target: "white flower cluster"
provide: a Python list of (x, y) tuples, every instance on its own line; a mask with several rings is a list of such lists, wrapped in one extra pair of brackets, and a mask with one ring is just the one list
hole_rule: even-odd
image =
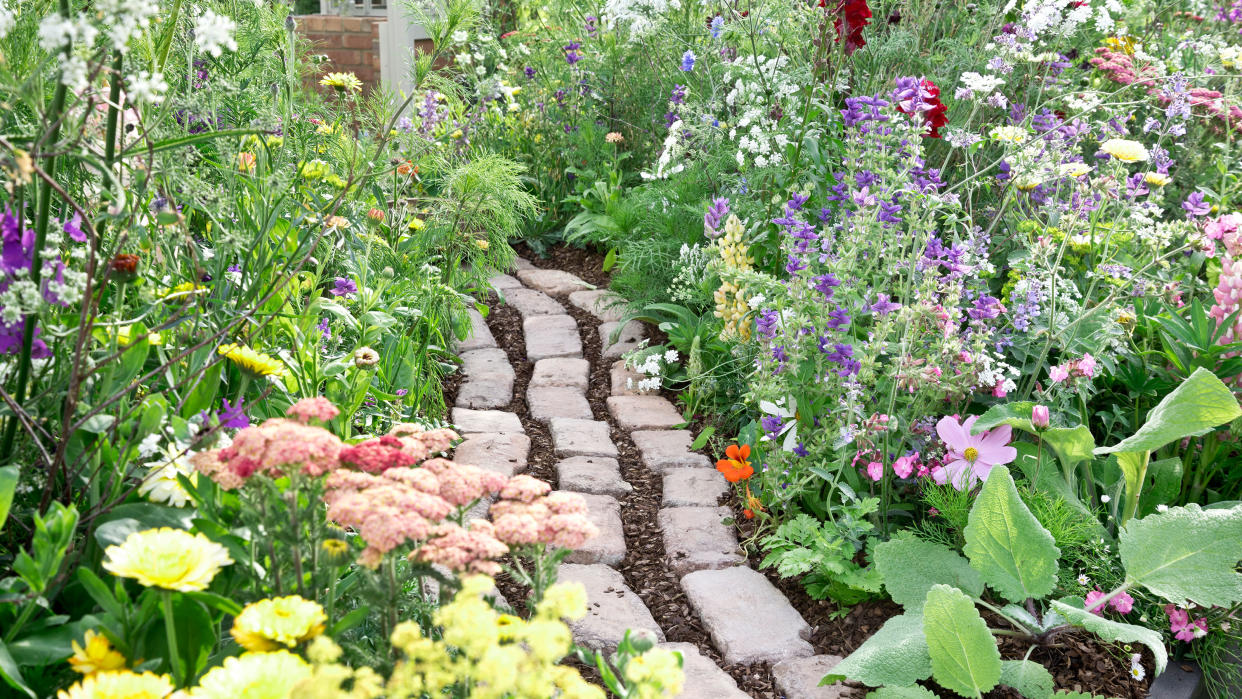
[(656, 164), (656, 168), (654, 173), (643, 171), (640, 176), (645, 180), (665, 179), (684, 170), (684, 163), (672, 164), (674, 157), (679, 156), (685, 147), (680, 135), (684, 124), (680, 119), (670, 125), (668, 133), (664, 141), (662, 150)]
[(711, 248), (697, 243), (692, 246), (687, 244), (681, 246), (676, 266), (679, 270), (666, 291), (673, 302), (686, 304), (701, 300), (702, 288), (708, 273), (708, 266), (714, 258)]
[(93, 5), (101, 17), (100, 25), (105, 27), (105, 31), (115, 50), (122, 52), (127, 51), (129, 41), (139, 36), (150, 27), (152, 19), (159, 13), (159, 4), (154, 0), (99, 0)]
[[(627, 379), (627, 389), (641, 392), (656, 391), (661, 387), (663, 370), (669, 366), (676, 365), (681, 358), (676, 349), (669, 349), (661, 353), (656, 347), (656, 351), (648, 351), (643, 347), (626, 357), (627, 365), (646, 376), (636, 382), (631, 378)], [(641, 363), (634, 363), (641, 359)]]
[[(778, 107), (784, 109), (786, 100), (800, 90), (785, 70), (789, 60), (787, 56), (761, 58), (755, 62), (740, 60), (734, 65), (734, 84), (725, 97), (726, 106), (742, 114), (729, 132), (729, 139), (737, 142), (738, 150), (735, 157), (740, 167), (746, 167), (748, 161), (756, 167), (777, 166), (783, 159), (782, 151), (790, 142), (789, 135), (783, 133), (770, 105), (775, 101)], [(793, 128), (795, 119), (785, 118), (786, 128)]]
[(0, 39), (6, 37), (16, 24), (16, 16), (12, 9), (8, 7), (7, 3), (0, 1)]
[(606, 28), (628, 30), (629, 35), (628, 40), (634, 42), (651, 33), (655, 30), (665, 14), (671, 11), (680, 11), (682, 7), (680, 0), (608, 0), (605, 4), (603, 12), (603, 21)]
[(225, 15), (220, 15), (208, 9), (195, 21), (194, 32), (195, 43), (198, 48), (215, 57), (220, 57), (225, 49), (236, 52), (238, 46), (234, 37), (237, 27), (236, 23), (229, 17)]

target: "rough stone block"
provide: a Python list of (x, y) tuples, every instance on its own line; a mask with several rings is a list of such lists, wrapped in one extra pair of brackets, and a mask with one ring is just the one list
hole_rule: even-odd
[(506, 274), (500, 274), (488, 279), (489, 283), (493, 289), (501, 291), (512, 289), (522, 288), (521, 282), (514, 277)]
[(508, 289), (504, 293), (504, 302), (516, 309), (524, 319), (537, 316), (558, 315), (565, 314), (565, 308), (553, 298), (541, 292), (525, 288)]
[(560, 270), (538, 269), (520, 269), (517, 273), (518, 278), (527, 286), (547, 294), (555, 296), (562, 296), (591, 286), (575, 275)]
[(616, 499), (607, 495), (580, 493), (587, 505), (589, 518), (599, 530), (599, 534), (586, 541), (582, 546), (572, 552), (565, 560), (570, 563), (592, 564), (597, 563), (613, 566), (619, 565), (626, 555), (626, 546), (621, 518), (620, 505)]
[(703, 655), (695, 645), (688, 643), (662, 643), (659, 648), (680, 652), (683, 657), (683, 670), (685, 678), (683, 692), (678, 695), (679, 699), (749, 699), (749, 695), (739, 689), (734, 679), (727, 673), (715, 664), (713, 660)]
[(530, 445), (530, 438), (523, 434), (476, 433), (467, 435), (464, 442), (455, 449), (454, 460), (464, 464), (477, 466), (510, 477), (525, 470), (528, 464)]
[(519, 418), (515, 413), (496, 410), (477, 410), (459, 407), (455, 407), (452, 411), (453, 423), (458, 427), (461, 434), (482, 433), (508, 434), (512, 433), (523, 434), (524, 430)]
[(622, 478), (618, 461), (610, 457), (579, 456), (562, 460), (556, 465), (559, 487), (564, 490), (607, 495), (620, 499), (633, 491), (632, 486)]
[[(633, 319), (622, 326), (619, 322), (609, 322), (601, 323), (598, 328), (602, 347), (601, 354), (604, 359), (618, 358), (638, 348), (645, 336), (645, 331), (641, 322)], [(616, 332), (616, 340), (612, 339)]]
[(621, 428), (628, 430), (658, 430), (671, 428), (684, 423), (684, 419), (671, 402), (660, 396), (651, 395), (647, 396), (612, 396), (607, 399), (608, 410)]
[(628, 588), (621, 573), (605, 565), (562, 564), (558, 569), (558, 582), (577, 582), (585, 587), (588, 600), (588, 613), (583, 619), (570, 624), (575, 640), (591, 649), (612, 652), (621, 641), (627, 628), (636, 634), (644, 634), (653, 639), (663, 642), (664, 634), (639, 596)]
[(708, 457), (689, 450), (694, 438), (689, 430), (639, 430), (631, 433), (631, 438), (640, 451), (643, 464), (652, 471), (663, 472), (675, 468), (714, 468), (714, 464)]
[[(789, 659), (814, 655), (813, 648), (807, 640), (810, 636), (810, 627), (784, 596), (761, 573), (746, 567), (734, 567), (721, 570), (703, 570), (691, 573), (682, 578), (681, 585), (692, 607), (697, 611), (714, 643), (728, 664), (776, 663)], [(762, 620), (762, 633), (757, 632), (755, 620)]]
[(455, 343), (456, 350), (461, 353), (488, 348), (496, 348), (496, 342), (486, 323), (485, 317), (473, 308), (467, 310), (471, 326), (469, 334), (466, 338)]
[(541, 360), (535, 363), (532, 376), (529, 383), (529, 387), (548, 387), (553, 386), (575, 388), (585, 393), (588, 387), (590, 371), (590, 364), (586, 359), (562, 357)]
[(547, 316), (534, 316), (526, 319), (523, 324), (523, 329), (525, 338), (527, 359), (533, 362), (552, 357), (582, 357), (582, 348), (577, 325), (570, 315), (549, 315)]
[(659, 525), (663, 532), (666, 555), (669, 566), (679, 577), (698, 570), (727, 568), (731, 566), (746, 564), (746, 559), (740, 549), (733, 529), (721, 523), (722, 519), (730, 515), (729, 509), (724, 507), (675, 507), (660, 509), (658, 517)]
[(591, 408), (583, 392), (576, 388), (549, 386), (527, 388), (527, 402), (531, 416), (535, 419), (545, 423), (555, 417), (564, 417), (590, 420), (594, 417)]
[(569, 294), (569, 300), (571, 304), (580, 309), (589, 313), (602, 322), (618, 322), (624, 317), (625, 305), (624, 299), (618, 295), (610, 291), (602, 289), (575, 291)]
[(720, 473), (713, 469), (695, 468), (674, 468), (663, 472), (663, 486), (662, 507), (716, 507), (721, 497), (729, 491), (728, 483)]
[(514, 265), (514, 269), (518, 271), (527, 270), (533, 270), (538, 269), (528, 260), (520, 256), (515, 258)]
[(778, 692), (782, 692), (786, 699), (839, 699), (853, 690), (840, 683), (823, 687), (818, 686), (821, 679), (831, 671), (843, 658), (832, 655), (818, 655), (810, 657), (796, 658), (781, 661), (773, 666), (772, 671), (775, 685)]

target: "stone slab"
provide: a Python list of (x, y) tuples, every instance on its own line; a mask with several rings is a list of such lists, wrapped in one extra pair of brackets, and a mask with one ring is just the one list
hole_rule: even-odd
[(525, 270), (532, 270), (537, 269), (530, 261), (522, 257), (519, 256), (515, 258), (514, 265), (514, 269), (518, 271)]
[(527, 360), (534, 362), (551, 357), (582, 357), (582, 347), (577, 325), (570, 315), (548, 315), (546, 316), (535, 316), (525, 319), (523, 325), (526, 347)]
[[(1187, 660), (1170, 662), (1164, 671), (1153, 680), (1148, 691), (1148, 699), (1208, 699), (1207, 688), (1202, 669), (1194, 662)], [(1242, 697), (1242, 694), (1233, 691), (1224, 677), (1219, 677), (1223, 685), (1221, 689), (1226, 693), (1219, 695), (1225, 697)]]
[[(681, 579), (681, 585), (691, 605), (699, 615), (714, 644), (728, 664), (776, 663), (789, 659), (814, 655), (813, 648), (807, 640), (810, 636), (811, 628), (782, 594), (761, 573), (746, 567), (733, 567), (721, 570), (704, 570), (691, 573)], [(762, 633), (757, 633), (755, 620), (762, 620)]]
[(720, 522), (732, 512), (726, 507), (674, 507), (660, 509), (658, 517), (659, 525), (663, 532), (667, 561), (670, 568), (680, 577), (699, 570), (720, 569), (746, 564), (746, 559), (740, 549), (733, 529)]
[(611, 395), (615, 396), (638, 395), (643, 393), (639, 388), (639, 382), (646, 377), (642, 373), (626, 367), (624, 360), (617, 360), (610, 369)]
[(712, 660), (702, 654), (695, 645), (688, 643), (664, 643), (657, 646), (663, 649), (680, 652), (683, 657), (683, 669), (685, 680), (682, 693), (678, 695), (678, 699), (749, 699), (749, 695), (739, 689), (735, 680)]
[(683, 424), (685, 420), (670, 401), (660, 396), (651, 395), (647, 396), (611, 396), (606, 400), (609, 411), (620, 427), (627, 430), (655, 430), (668, 429)]
[(774, 681), (778, 693), (783, 693), (784, 699), (840, 699), (854, 690), (840, 683), (823, 687), (818, 686), (821, 679), (843, 660), (840, 656), (830, 655), (816, 655), (816, 656), (788, 659), (775, 664), (772, 669)]
[(626, 547), (619, 503), (613, 496), (585, 493), (579, 493), (588, 506), (588, 517), (599, 530), (599, 534), (589, 539), (580, 547), (574, 550), (565, 560), (569, 563), (592, 564), (599, 563), (611, 566), (618, 566), (626, 555)]
[(485, 469), (510, 477), (527, 469), (531, 441), (525, 434), (474, 433), (465, 436), (465, 441), (456, 448), (454, 457), (455, 461)]
[(565, 308), (558, 302), (549, 296), (538, 291), (525, 288), (505, 290), (503, 299), (505, 303), (515, 308), (524, 319), (537, 316), (565, 314)]
[(513, 375), (514, 371), (508, 360), (506, 353), (502, 349), (494, 348), (484, 348), (463, 352), (460, 356), (462, 364), (461, 371), (467, 376), (490, 373), (497, 373)]
[(633, 487), (623, 479), (617, 460), (609, 457), (587, 456), (577, 456), (562, 460), (556, 466), (559, 488), (576, 492), (608, 495), (620, 499), (632, 492)]
[(462, 371), (466, 379), (459, 388), (456, 400), (456, 405), (469, 408), (496, 408), (507, 406), (512, 400), (515, 373), (504, 351), (496, 348), (485, 348), (461, 353)]
[(569, 302), (576, 307), (592, 315), (602, 322), (618, 322), (625, 316), (624, 298), (610, 291), (602, 289), (576, 291), (569, 294)]
[(538, 269), (519, 269), (516, 276), (527, 286), (550, 295), (557, 296), (567, 295), (575, 291), (590, 288), (590, 285), (575, 275), (560, 270)]
[(535, 419), (545, 423), (555, 417), (564, 417), (591, 420), (594, 416), (583, 391), (577, 388), (550, 386), (537, 386), (528, 388), (526, 400), (531, 416)]
[(496, 410), (478, 410), (460, 407), (455, 407), (452, 411), (452, 419), (461, 434), (482, 433), (511, 434), (509, 433), (523, 434), (524, 430), (519, 418), (515, 413)]
[(718, 505), (720, 498), (729, 491), (728, 483), (720, 473), (714, 469), (694, 468), (673, 468), (663, 472), (663, 486), (662, 507), (714, 507)]
[(627, 629), (636, 634), (642, 634), (659, 641), (664, 641), (664, 634), (639, 596), (627, 587), (621, 573), (605, 565), (562, 564), (558, 569), (558, 582), (575, 582), (583, 585), (587, 592), (588, 612), (584, 618), (570, 623), (574, 638), (583, 645), (594, 650), (612, 652), (621, 641)]
[(675, 468), (714, 468), (714, 464), (707, 456), (689, 450), (694, 438), (690, 430), (639, 430), (631, 433), (631, 437), (635, 445), (640, 451), (642, 463), (652, 471), (663, 472)]
[[(618, 358), (638, 348), (645, 337), (645, 331), (641, 322), (636, 320), (632, 320), (622, 325), (618, 322), (609, 322), (601, 323), (598, 328), (602, 347), (601, 356), (606, 359)], [(613, 337), (614, 333), (617, 333), (615, 341)]]
[(578, 456), (593, 456), (618, 457), (618, 451), (611, 439), (608, 422), (568, 418), (552, 418), (549, 424), (556, 456), (563, 458)]
[(522, 288), (521, 282), (514, 277), (506, 274), (500, 274), (490, 278), (488, 280), (493, 289), (500, 290), (504, 290)]
[(588, 360), (580, 358), (559, 357), (540, 360), (535, 363), (532, 376), (529, 383), (529, 388), (551, 386), (576, 388), (585, 393), (588, 387), (590, 371), (590, 364)]
[(456, 350), (460, 353), (489, 348), (496, 348), (496, 342), (482, 314), (473, 308), (468, 308), (467, 313), (470, 320), (470, 329), (469, 334), (466, 338), (455, 343)]

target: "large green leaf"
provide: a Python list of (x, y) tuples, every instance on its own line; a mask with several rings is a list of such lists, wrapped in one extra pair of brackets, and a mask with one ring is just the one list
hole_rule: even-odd
[(936, 584), (945, 584), (954, 586), (977, 598), (983, 594), (983, 581), (965, 558), (946, 546), (906, 535), (896, 537), (875, 547), (873, 560), (884, 581), (884, 585), (893, 600), (904, 607), (907, 612), (916, 612), (922, 607), (929, 589)]
[(891, 618), (856, 650), (833, 668), (832, 672), (821, 680), (820, 686), (829, 685), (847, 679), (871, 686), (891, 685), (896, 686), (909, 686), (932, 675), (932, 669), (928, 647), (923, 630), (923, 619), (921, 615), (908, 613)]
[(973, 600), (956, 588), (940, 584), (930, 587), (924, 606), (923, 625), (934, 678), (942, 686), (966, 697), (980, 697), (999, 683), (1002, 668), (999, 650), (986, 624), (975, 607)]
[(1007, 425), (1031, 433), (1035, 431), (1031, 421), (1032, 411), (1036, 403), (1029, 401), (1022, 401), (994, 406), (977, 418), (971, 429), (973, 434), (979, 434), (984, 431), (1000, 425)]
[(1095, 449), (1096, 454), (1119, 452), (1150, 452), (1183, 438), (1201, 435), (1242, 415), (1242, 410), (1232, 392), (1212, 372), (1200, 367), (1188, 378), (1149, 412), (1146, 423), (1135, 433), (1118, 444)]
[(1014, 688), (1026, 699), (1047, 699), (1052, 696), (1055, 682), (1053, 677), (1047, 669), (1037, 662), (1026, 660), (1004, 660), (1002, 663), (1000, 684)]
[(1092, 458), (1095, 447), (1094, 439), (1089, 429), (1082, 424), (1072, 428), (1050, 428), (1042, 432), (1041, 436), (1044, 441), (1056, 454), (1061, 463), (1064, 470), (1068, 471), (1081, 462)]
[(1242, 601), (1242, 574), (1236, 570), (1242, 555), (1242, 507), (1204, 510), (1194, 503), (1132, 521), (1119, 533), (1119, 551), (1129, 581), (1142, 585), (1173, 603), (1180, 604), (1188, 600), (1198, 605), (1228, 607)]
[(20, 691), (34, 699), (37, 695), (26, 683), (18, 666), (10, 654), (6, 645), (0, 639), (0, 677), (12, 688)]
[(868, 694), (866, 699), (939, 699), (934, 693), (927, 689), (917, 685), (906, 687), (883, 687)]
[(1086, 610), (1082, 598), (1067, 598), (1063, 600), (1051, 601), (1052, 609), (1062, 615), (1071, 625), (1083, 628), (1106, 640), (1127, 643), (1137, 642), (1146, 645), (1152, 652), (1156, 662), (1155, 674), (1159, 675), (1167, 666), (1167, 653), (1161, 635), (1156, 631), (1140, 626), (1113, 621)]
[(19, 478), (20, 468), (18, 464), (14, 464), (0, 468), (0, 531), (2, 531), (8, 515)]
[(1051, 592), (1056, 582), (1057, 563), (1060, 553), (1051, 534), (1043, 528), (1019, 497), (1008, 470), (1001, 466), (992, 469), (970, 513), (967, 526), (964, 532), (966, 543), (964, 550), (972, 565), (980, 574), (985, 582), (1004, 598), (1012, 602), (1042, 597)]

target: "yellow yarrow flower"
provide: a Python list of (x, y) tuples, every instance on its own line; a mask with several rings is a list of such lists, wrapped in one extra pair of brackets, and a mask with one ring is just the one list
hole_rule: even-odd
[(243, 371), (257, 378), (270, 375), (279, 376), (283, 375), (285, 371), (283, 363), (278, 359), (269, 355), (255, 350), (247, 346), (234, 343), (229, 343), (218, 347), (218, 354), (225, 356)]
[(1102, 151), (1122, 162), (1137, 162), (1146, 161), (1149, 156), (1148, 151), (1144, 145), (1136, 141), (1124, 139), (1109, 139), (1101, 143), (1100, 147)]
[(106, 548), (103, 568), (115, 576), (135, 579), (144, 586), (187, 592), (205, 590), (222, 567), (233, 563), (226, 549), (201, 534), (192, 534), (186, 531), (165, 527), (132, 533), (122, 544)]
[(320, 85), (332, 88), (339, 92), (357, 92), (361, 90), (362, 86), (362, 82), (353, 73), (341, 72), (332, 72), (324, 76), (320, 81)]
[(92, 630), (86, 630), (82, 646), (75, 639), (70, 643), (75, 653), (67, 660), (73, 670), (85, 676), (89, 676), (97, 673), (123, 669), (126, 663), (125, 657), (119, 652), (115, 650), (107, 637)]
[(226, 658), (222, 664), (208, 671), (201, 679), (199, 685), (188, 692), (190, 699), (288, 699), (293, 696), (293, 689), (311, 674), (311, 666), (300, 657), (285, 650), (267, 653), (246, 653), (239, 657)]
[(625, 670), (625, 678), (638, 687), (638, 696), (642, 698), (674, 697), (681, 694), (684, 683), (683, 660), (679, 653), (665, 649), (653, 648), (627, 662)]
[(86, 677), (66, 690), (60, 690), (57, 695), (58, 699), (161, 699), (171, 694), (175, 687), (168, 675), (157, 675), (151, 672), (137, 673), (127, 670), (117, 671), (101, 672)]
[(275, 651), (282, 646), (289, 648), (322, 634), (325, 628), (326, 616), (320, 604), (295, 595), (285, 597), (261, 600), (247, 605), (232, 623), (231, 634), (240, 646), (250, 651)]
[(587, 614), (587, 595), (584, 587), (578, 583), (557, 583), (547, 589), (537, 608), (537, 616), (542, 619), (557, 620), (562, 619), (579, 620)]

